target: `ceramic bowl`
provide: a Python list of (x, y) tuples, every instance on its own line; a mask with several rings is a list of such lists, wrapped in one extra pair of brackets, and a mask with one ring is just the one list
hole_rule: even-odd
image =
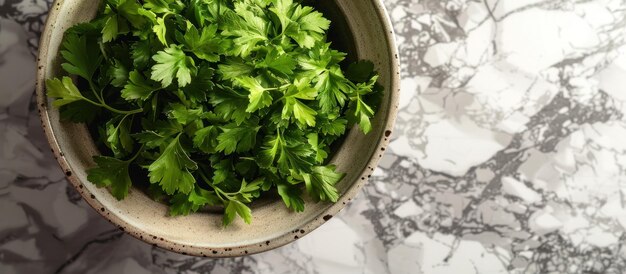
[(77, 23), (87, 21), (94, 17), (98, 7), (97, 0), (57, 0), (52, 6), (40, 44), (36, 91), (42, 124), (54, 154), (69, 180), (90, 206), (105, 218), (132, 236), (165, 249), (185, 254), (212, 257), (226, 257), (257, 253), (287, 244), (314, 230), (340, 211), (355, 196), (374, 170), (388, 143), (395, 119), (399, 89), (399, 72), (398, 57), (392, 28), (381, 0), (319, 0), (332, 15), (334, 34), (343, 50), (350, 51), (355, 58), (373, 61), (380, 75), (379, 83), (385, 87), (385, 94), (373, 122), (373, 130), (366, 136), (355, 128), (349, 131), (345, 140), (329, 162), (348, 175), (336, 186), (342, 195), (336, 203), (315, 203), (305, 198), (306, 208), (301, 214), (287, 210), (280, 199), (273, 200), (254, 206), (252, 223), (248, 225), (238, 220), (226, 228), (221, 225), (221, 214), (204, 212), (178, 217), (168, 217), (167, 205), (153, 201), (140, 190), (133, 188), (124, 200), (118, 201), (105, 189), (99, 189), (87, 180), (86, 170), (93, 166), (92, 156), (99, 153), (85, 125), (60, 121), (59, 112), (50, 105), (51, 100), (45, 96), (45, 79), (63, 75), (59, 49), (65, 30)]

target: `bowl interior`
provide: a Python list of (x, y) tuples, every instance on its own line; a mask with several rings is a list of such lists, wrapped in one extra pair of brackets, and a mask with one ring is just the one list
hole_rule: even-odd
[(200, 213), (179, 217), (168, 217), (166, 205), (155, 202), (139, 189), (133, 188), (126, 199), (119, 201), (112, 197), (106, 189), (99, 189), (87, 181), (86, 170), (93, 166), (92, 156), (99, 153), (86, 126), (60, 121), (58, 111), (51, 106), (50, 101), (45, 95), (44, 79), (65, 75), (60, 66), (59, 48), (65, 30), (78, 23), (87, 21), (94, 17), (98, 7), (97, 0), (58, 0), (52, 7), (40, 47), (37, 93), (43, 126), (57, 159), (71, 182), (90, 205), (106, 218), (132, 235), (143, 240), (174, 251), (207, 256), (233, 256), (264, 251), (290, 242), (317, 227), (334, 215), (356, 194), (373, 170), (387, 143), (395, 117), (398, 88), (398, 72), (397, 55), (390, 26), (383, 7), (378, 0), (363, 0), (343, 1), (321, 0), (316, 5), (333, 22), (330, 37), (336, 48), (349, 53), (349, 60), (362, 59), (373, 61), (380, 74), (379, 83), (385, 87), (385, 94), (372, 124), (374, 130), (366, 135), (354, 128), (349, 132), (330, 161), (339, 171), (347, 174), (337, 187), (342, 195), (337, 203), (315, 203), (305, 198), (306, 208), (301, 214), (288, 211), (280, 200), (271, 200), (254, 207), (252, 224), (248, 225), (239, 220), (225, 228), (221, 226), (221, 214)]

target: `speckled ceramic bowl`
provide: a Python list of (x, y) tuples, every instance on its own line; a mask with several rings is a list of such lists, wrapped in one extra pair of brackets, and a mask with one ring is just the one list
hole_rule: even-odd
[(397, 51), (394, 41), (392, 28), (381, 0), (321, 0), (317, 2), (333, 22), (333, 41), (343, 50), (351, 52), (354, 57), (373, 61), (381, 76), (379, 82), (385, 87), (385, 96), (373, 122), (373, 131), (365, 136), (356, 129), (351, 130), (342, 145), (330, 161), (348, 175), (338, 185), (341, 195), (337, 203), (315, 203), (306, 199), (306, 210), (300, 214), (288, 211), (280, 200), (274, 200), (254, 206), (252, 224), (248, 225), (239, 220), (224, 229), (221, 224), (221, 214), (202, 212), (183, 217), (168, 217), (167, 205), (155, 202), (138, 189), (131, 189), (129, 196), (122, 201), (118, 201), (105, 189), (99, 189), (86, 180), (86, 170), (94, 165), (91, 157), (99, 153), (85, 125), (61, 122), (58, 111), (51, 107), (50, 100), (45, 94), (44, 80), (61, 75), (59, 48), (65, 30), (74, 24), (92, 19), (98, 7), (96, 0), (57, 0), (52, 6), (40, 46), (36, 89), (42, 123), (53, 152), (71, 183), (98, 213), (134, 237), (163, 248), (185, 254), (213, 257), (236, 256), (261, 252), (284, 245), (301, 237), (323, 224), (346, 205), (366, 182), (382, 155), (388, 142), (395, 119), (399, 89), (399, 69)]

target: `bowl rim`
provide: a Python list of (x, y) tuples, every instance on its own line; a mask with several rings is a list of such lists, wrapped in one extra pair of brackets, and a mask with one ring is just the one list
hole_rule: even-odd
[[(289, 233), (278, 236), (262, 245), (255, 244), (234, 246), (227, 248), (213, 248), (180, 245), (168, 239), (153, 237), (144, 233), (138, 228), (130, 224), (114, 214), (97, 209), (106, 207), (88, 190), (84, 188), (80, 179), (72, 174), (72, 167), (61, 151), (61, 147), (54, 134), (48, 112), (48, 101), (45, 91), (45, 80), (47, 68), (46, 60), (48, 59), (49, 52), (46, 45), (50, 43), (53, 27), (60, 14), (60, 5), (67, 0), (55, 0), (51, 6), (40, 40), (38, 50), (36, 85), (36, 95), (39, 114), (42, 127), (55, 158), (64, 172), (67, 179), (92, 209), (121, 230), (142, 241), (166, 250), (188, 255), (217, 258), (235, 257), (265, 252), (283, 246), (296, 240), (316, 229), (343, 209), (359, 192), (364, 183), (353, 182), (337, 202), (332, 204), (320, 213), (312, 220), (304, 224), (301, 229), (294, 231), (295, 237)], [(373, 3), (377, 16), (377, 21), (382, 25), (386, 45), (389, 51), (390, 69), (390, 91), (387, 116), (381, 121), (384, 125), (382, 133), (368, 161), (358, 177), (366, 182), (377, 165), (390, 141), (398, 110), (400, 86), (400, 66), (399, 53), (396, 42), (395, 33), (387, 9), (381, 0), (364, 0)]]

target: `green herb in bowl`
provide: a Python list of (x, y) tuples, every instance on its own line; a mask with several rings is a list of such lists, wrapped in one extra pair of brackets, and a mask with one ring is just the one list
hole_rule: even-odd
[(319, 11), (289, 0), (106, 0), (94, 21), (77, 25), (66, 31), (62, 47), (63, 69), (78, 80), (78, 85), (69, 77), (50, 79), (46, 81), (47, 95), (57, 99), (52, 103), (60, 109), (62, 118), (75, 122), (84, 122), (91, 126), (93, 136), (105, 156), (95, 156), (96, 167), (88, 171), (88, 179), (100, 187), (109, 187), (116, 199), (124, 199), (131, 185), (149, 182), (149, 192), (156, 197), (167, 197), (171, 215), (186, 215), (205, 206), (225, 206), (223, 222), (227, 226), (238, 215), (249, 223), (252, 215), (248, 204), (266, 192), (277, 192), (287, 207), (297, 211), (304, 210), (303, 188), (313, 200), (335, 202), (340, 197), (334, 185), (344, 177), (326, 162), (334, 145), (354, 123), (366, 134), (371, 130), (370, 120), (374, 114), (377, 100), (382, 94), (372, 62), (362, 61), (341, 68), (346, 54), (333, 49), (326, 36), (331, 23)]

